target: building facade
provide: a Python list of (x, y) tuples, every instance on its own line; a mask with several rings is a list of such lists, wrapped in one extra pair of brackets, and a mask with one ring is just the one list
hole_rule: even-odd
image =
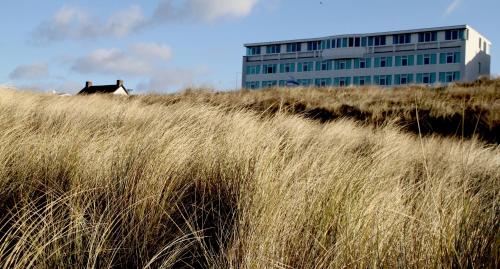
[(364, 34), (341, 35), (317, 38), (244, 44), (248, 53), (243, 58), (242, 87), (253, 89), (280, 86), (328, 86), (373, 85), (387, 86), (413, 84), (445, 84), (458, 81), (472, 81), (480, 77), (490, 75), (491, 42), (468, 25), (454, 26)]

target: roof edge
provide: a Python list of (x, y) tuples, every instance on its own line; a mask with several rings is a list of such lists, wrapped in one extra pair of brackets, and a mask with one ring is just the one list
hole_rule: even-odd
[(307, 38), (287, 40), (280, 40), (264, 42), (257, 42), (247, 43), (243, 44), (244, 47), (257, 46), (267, 45), (288, 43), (301, 42), (313, 41), (320, 40), (328, 38), (345, 37), (352, 36), (369, 36), (384, 35), (405, 33), (412, 32), (412, 33), (417, 32), (436, 31), (440, 30), (453, 29), (469, 28), (479, 33), (479, 32), (469, 25), (465, 24), (460, 25), (456, 25), (437, 27), (433, 27), (413, 29), (402, 30), (388, 31), (381, 32), (363, 33), (343, 34), (326, 36), (314, 38)]

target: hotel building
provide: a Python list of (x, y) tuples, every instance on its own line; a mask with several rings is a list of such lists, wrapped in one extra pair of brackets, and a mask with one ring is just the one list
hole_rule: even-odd
[(340, 35), (317, 38), (267, 42), (245, 44), (247, 54), (243, 58), (242, 84), (244, 88), (256, 89), (277, 86), (326, 86), (375, 85), (387, 86), (413, 84), (445, 84), (458, 81), (472, 81), (482, 76), (490, 76), (491, 42), (468, 25), (453, 26), (363, 34)]

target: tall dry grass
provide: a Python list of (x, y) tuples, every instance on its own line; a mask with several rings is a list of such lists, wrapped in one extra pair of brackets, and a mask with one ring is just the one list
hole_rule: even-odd
[(500, 147), (486, 145), (476, 140), (460, 141), (436, 137), (416, 138), (394, 126), (366, 127), (344, 120), (323, 124), (280, 113), (266, 118), (255, 112), (225, 108), (183, 100), (170, 104), (146, 104), (142, 98), (131, 99), (95, 96), (65, 98), (0, 89), (0, 268), (134, 268), (337, 268), (398, 267), (419, 268), (448, 267), (499, 267)]
[[(495, 80), (484, 80), (473, 83), (454, 84), (444, 87), (431, 88), (417, 85), (389, 89), (370, 86), (358, 88), (276, 88), (264, 90), (245, 90), (225, 93), (208, 90), (193, 89), (179, 93), (167, 95), (152, 95), (140, 97), (146, 104), (170, 104), (188, 100), (195, 103), (216, 105), (230, 108), (251, 110), (267, 114), (283, 113), (296, 114), (322, 122), (327, 122), (341, 118), (353, 119), (367, 125), (383, 125), (388, 121), (396, 123), (410, 133), (427, 135), (436, 134), (448, 137), (467, 138), (475, 136), (486, 142), (500, 144), (500, 79)], [(414, 112), (417, 104), (418, 114)]]

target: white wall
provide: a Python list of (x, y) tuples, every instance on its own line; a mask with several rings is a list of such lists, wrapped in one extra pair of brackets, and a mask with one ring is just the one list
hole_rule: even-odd
[(118, 88), (115, 92), (112, 93), (115, 95), (128, 95), (124, 88), (122, 87)]
[[(481, 76), (489, 76), (490, 74), (491, 55), (490, 54), (491, 48), (491, 43), (475, 30), (469, 27), (468, 29), (469, 33), (468, 39), (466, 45), (465, 66), (465, 77), (467, 81), (471, 81), (476, 79)], [(486, 52), (483, 48), (485, 41), (487, 45), (487, 49)], [(481, 38), (481, 48), (479, 45), (479, 41)], [(481, 70), (479, 70), (479, 64), (481, 64)]]

